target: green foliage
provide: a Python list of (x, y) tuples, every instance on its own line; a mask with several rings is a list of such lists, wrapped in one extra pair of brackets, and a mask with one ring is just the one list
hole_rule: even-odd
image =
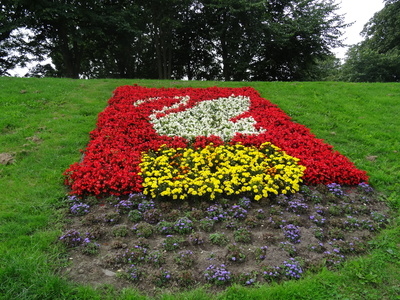
[(375, 14), (365, 26), (362, 32), (366, 38), (365, 42), (373, 49), (381, 53), (387, 53), (393, 50), (400, 50), (400, 33), (398, 29), (400, 25), (400, 1), (386, 1), (385, 7), (380, 11)]
[(118, 237), (124, 237), (128, 235), (128, 231), (129, 231), (127, 226), (125, 225), (117, 225), (113, 227), (112, 232), (113, 236)]
[(183, 238), (179, 236), (167, 235), (163, 243), (163, 246), (166, 251), (170, 251), (175, 250), (180, 248), (180, 244), (184, 242), (184, 240)]
[(140, 211), (136, 210), (131, 210), (128, 214), (128, 219), (132, 222), (136, 223), (141, 221), (142, 219), (142, 215)]
[(235, 231), (234, 232), (234, 240), (237, 242), (246, 243), (250, 243), (252, 239), (252, 237), (251, 233), (248, 229), (244, 228), (240, 228)]
[[(318, 75), (314, 74), (332, 54), (328, 48), (342, 44), (339, 39), (345, 26), (343, 17), (337, 14), (338, 7), (333, 0), (324, 1), (312, 0), (271, 1), (245, 0), (170, 0), (167, 5), (161, 0), (141, 1), (104, 1), (100, 0), (80, 1), (70, 0), (59, 2), (47, 1), (7, 1), (1, 6), (0, 25), (4, 23), (3, 36), (0, 40), (7, 40), (7, 46), (0, 55), (5, 57), (0, 74), (6, 74), (7, 70), (22, 62), (17, 58), (32, 56), (41, 61), (46, 56), (51, 57), (54, 68), (49, 64), (36, 66), (26, 75), (39, 77), (100, 78), (140, 78), (218, 80), (314, 80)], [(18, 39), (9, 36), (13, 29), (25, 27), (25, 42), (21, 35)], [(19, 56), (7, 57), (14, 51), (19, 52)]]
[[(17, 30), (19, 27), (23, 26), (23, 12), (15, 1), (9, 0), (3, 0), (0, 7), (0, 76), (9, 76), (8, 70), (14, 69), (17, 65), (23, 65), (29, 61), (29, 59), (26, 55), (27, 47), (29, 47), (23, 38), (21, 31)], [(20, 53), (16, 53), (13, 50), (17, 47), (20, 49)]]
[(153, 228), (149, 223), (143, 222), (141, 222), (137, 224), (132, 228), (138, 237), (142, 237), (146, 238), (150, 237), (153, 233)]
[(340, 79), (348, 81), (363, 82), (400, 82), (400, 33), (398, 29), (400, 25), (400, 1), (386, 1), (386, 5), (382, 10), (375, 14), (365, 26), (363, 32), (365, 40), (349, 49), (346, 60), (342, 70), (342, 74)]
[(400, 81), (400, 50), (392, 50), (386, 53), (382, 53), (370, 48), (366, 45), (360, 44), (362, 45), (355, 45), (348, 51), (346, 61), (341, 70), (341, 75), (339, 78), (345, 81), (362, 82), (393, 82)]
[(223, 246), (229, 243), (229, 238), (223, 233), (213, 233), (209, 235), (209, 238), (210, 242), (216, 245)]
[(343, 17), (334, 13), (338, 7), (333, 1), (316, 2), (318, 1), (303, 0), (305, 1), (274, 1), (270, 3), (270, 9), (267, 14), (269, 16), (263, 21), (262, 26), (263, 33), (260, 36), (260, 45), (262, 49), (252, 64), (254, 80), (280, 80), (284, 81), (291, 80), (314, 80), (319, 74), (313, 74), (325, 60), (331, 60), (328, 48), (342, 45), (340, 39), (341, 31), (348, 26), (343, 21)]

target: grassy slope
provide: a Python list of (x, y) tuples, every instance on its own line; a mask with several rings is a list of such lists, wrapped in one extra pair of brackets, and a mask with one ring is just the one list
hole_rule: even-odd
[[(195, 87), (252, 85), (266, 98), (277, 104), (297, 121), (309, 127), (320, 138), (324, 139), (370, 174), (372, 185), (387, 195), (386, 199), (393, 209), (396, 216), (391, 227), (380, 234), (373, 242), (373, 249), (370, 255), (349, 262), (338, 272), (325, 272), (311, 275), (300, 281), (251, 289), (236, 286), (214, 297), (223, 299), (395, 299), (400, 293), (400, 248), (400, 226), (399, 222), (400, 194), (400, 123), (397, 116), (400, 111), (400, 84), (328, 83), (260, 83), (183, 82), (136, 80), (92, 80), (0, 78), (0, 153), (15, 153), (16, 159), (15, 164), (0, 167), (0, 188), (2, 192), (0, 204), (0, 299), (137, 299), (144, 298), (131, 291), (115, 291), (109, 287), (98, 290), (73, 284), (54, 274), (54, 269), (67, 262), (65, 251), (55, 242), (61, 231), (62, 217), (57, 211), (59, 199), (65, 195), (62, 183), (62, 172), (72, 163), (80, 158), (79, 149), (84, 148), (88, 140), (88, 132), (94, 128), (97, 114), (104, 109), (107, 100), (117, 86), (136, 83), (141, 85), (160, 87), (190, 86)], [(201, 289), (182, 294), (162, 295), (162, 299), (209, 299), (209, 295)], [(38, 143), (25, 138), (36, 136), (42, 140)], [(367, 160), (367, 156), (376, 156), (375, 160)]]

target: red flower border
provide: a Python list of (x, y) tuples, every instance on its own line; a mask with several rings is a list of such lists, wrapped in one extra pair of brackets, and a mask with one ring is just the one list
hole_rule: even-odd
[[(201, 101), (225, 97), (242, 95), (249, 97), (251, 102), (249, 110), (240, 116), (235, 117), (232, 121), (246, 117), (253, 117), (256, 121), (256, 129), (263, 128), (267, 131), (256, 135), (236, 134), (230, 143), (241, 143), (247, 146), (253, 145), (258, 146), (264, 142), (268, 141), (284, 150), (290, 155), (300, 159), (300, 163), (307, 167), (304, 177), (304, 182), (311, 185), (320, 184), (338, 183), (344, 185), (353, 185), (363, 182), (367, 182), (368, 178), (365, 171), (357, 169), (349, 159), (334, 150), (332, 146), (315, 137), (308, 128), (295, 122), (274, 104), (265, 99), (261, 98), (257, 91), (250, 87), (238, 88), (220, 88), (216, 87), (208, 88), (149, 88), (137, 86), (123, 86), (116, 89), (113, 96), (108, 102), (107, 108), (99, 115), (96, 129), (90, 133), (91, 139), (84, 153), (83, 160), (70, 166), (64, 173), (66, 177), (65, 183), (70, 186), (72, 194), (81, 195), (99, 195), (106, 194), (121, 195), (142, 191), (139, 165), (142, 151), (157, 150), (163, 143), (170, 147), (188, 147), (189, 143), (186, 139), (179, 137), (160, 136), (153, 128), (149, 117), (152, 112), (177, 103), (179, 96), (190, 96), (189, 102), (183, 107), (169, 110), (168, 113), (175, 112), (192, 107)], [(203, 147), (211, 142), (217, 145), (224, 143), (218, 136), (197, 137), (192, 146), (197, 147)], [(147, 99), (147, 101), (137, 106), (133, 105), (136, 101)], [(158, 117), (164, 116), (160, 113)]]

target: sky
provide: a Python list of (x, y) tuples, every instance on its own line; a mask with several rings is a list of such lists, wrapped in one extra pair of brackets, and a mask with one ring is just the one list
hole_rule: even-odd
[[(344, 43), (349, 45), (353, 45), (363, 40), (363, 38), (360, 34), (365, 24), (373, 17), (375, 13), (381, 10), (384, 6), (383, 0), (336, 0), (336, 3), (339, 4), (340, 8), (338, 11), (339, 14), (345, 14), (345, 22), (350, 23), (355, 22), (352, 26), (345, 29), (345, 33), (343, 37), (345, 39)], [(348, 47), (333, 49), (333, 51), (337, 57), (343, 59), (348, 48)]]

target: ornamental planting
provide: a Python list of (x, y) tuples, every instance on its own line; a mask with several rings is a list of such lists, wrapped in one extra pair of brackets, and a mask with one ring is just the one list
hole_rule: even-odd
[(64, 174), (71, 193), (66, 199), (71, 228), (59, 238), (70, 250), (75, 272), (80, 274), (82, 254), (91, 259), (91, 267), (117, 271), (116, 276), (127, 280), (120, 285), (133, 283), (142, 290), (147, 291), (161, 288), (192, 287), (199, 284), (216, 285), (219, 289), (229, 284), (253, 285), (266, 282), (299, 279), (308, 270), (316, 271), (324, 267), (336, 270), (348, 256), (365, 253), (368, 249), (366, 243), (373, 233), (387, 226), (390, 220), (384, 205), (378, 201), (378, 196), (368, 184), (365, 172), (356, 169), (350, 161), (321, 140), (315, 138), (306, 127), (293, 122), (286, 114), (251, 88), (156, 89), (133, 86), (119, 87), (99, 118), (81, 162), (73, 164)]
[(263, 98), (253, 89), (248, 87), (240, 88), (149, 88), (137, 86), (122, 86), (115, 91), (106, 108), (99, 116), (96, 128), (90, 134), (91, 138), (81, 162), (73, 164), (64, 172), (66, 184), (70, 187), (72, 195), (84, 196), (125, 195), (142, 192), (153, 198), (164, 197), (175, 199), (185, 199), (189, 197), (201, 197), (212, 199), (220, 195), (247, 195), (256, 201), (271, 194), (298, 192), (300, 183), (355, 185), (368, 181), (366, 173), (356, 168), (352, 162), (315, 136), (304, 126), (295, 122), (275, 105)]

